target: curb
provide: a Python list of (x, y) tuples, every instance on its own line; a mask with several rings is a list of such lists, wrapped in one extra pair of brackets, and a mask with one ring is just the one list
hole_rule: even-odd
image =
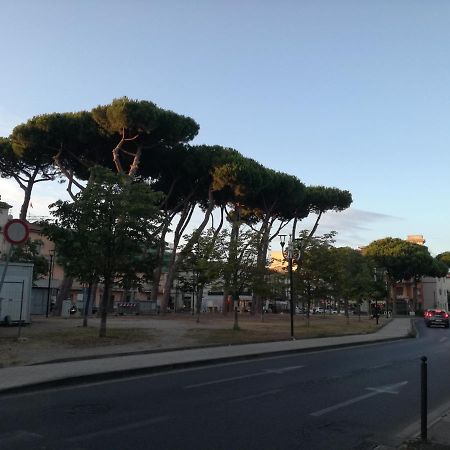
[[(177, 362), (145, 367), (126, 369), (102, 373), (81, 375), (52, 380), (37, 382), (15, 387), (0, 389), (0, 397), (13, 394), (24, 393), (61, 387), (92, 383), (113, 380), (118, 380), (130, 377), (198, 367), (223, 364), (236, 361), (259, 359), (281, 355), (286, 355), (298, 353), (304, 353), (316, 351), (325, 351), (331, 349), (344, 348), (367, 345), (375, 345), (380, 343), (396, 341), (411, 338), (408, 336), (387, 338), (364, 342), (356, 342), (296, 349), (281, 350), (259, 353), (220, 357), (193, 361)], [(143, 353), (127, 353), (129, 354), (110, 355), (105, 358), (127, 356), (131, 356)], [(89, 359), (104, 359), (102, 357)], [(179, 349), (174, 349), (173, 351), (179, 351)], [(170, 353), (169, 350), (164, 353)]]

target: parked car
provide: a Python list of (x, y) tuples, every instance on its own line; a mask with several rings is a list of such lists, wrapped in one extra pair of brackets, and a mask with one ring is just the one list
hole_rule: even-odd
[(449, 314), (445, 310), (437, 309), (429, 309), (424, 312), (424, 317), (425, 323), (427, 327), (431, 327), (433, 325), (440, 325), (449, 328)]

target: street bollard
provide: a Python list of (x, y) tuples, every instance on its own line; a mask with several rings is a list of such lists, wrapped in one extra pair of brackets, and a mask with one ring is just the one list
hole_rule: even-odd
[(421, 441), (427, 441), (427, 357), (424, 356), (420, 358), (422, 362), (421, 365)]

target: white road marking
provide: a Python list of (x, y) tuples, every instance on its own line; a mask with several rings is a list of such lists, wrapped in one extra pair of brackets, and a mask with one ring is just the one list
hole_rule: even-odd
[(309, 415), (317, 417), (326, 414), (330, 412), (341, 408), (361, 401), (383, 393), (392, 394), (397, 394), (399, 393), (397, 389), (402, 386), (406, 385), (409, 381), (405, 381), (390, 385), (382, 386), (374, 388), (370, 387), (365, 389), (373, 391), (370, 393), (356, 397), (321, 410), (314, 412)]
[(305, 367), (302, 365), (298, 365), (300, 366), (294, 366), (277, 369), (266, 369), (265, 372), (269, 373), (282, 374), (290, 371), (299, 369)]
[(244, 397), (236, 399), (230, 400), (230, 403), (235, 403), (249, 400), (275, 394), (282, 391), (280, 390), (282, 389), (275, 389), (277, 390), (273, 390), (264, 392), (257, 394)]
[(201, 387), (211, 385), (229, 382), (244, 379), (256, 377), (264, 375), (267, 375), (267, 373), (263, 372), (259, 373), (245, 375), (215, 380), (210, 381), (191, 385), (185, 386), (184, 389), (189, 389)]
[(384, 363), (386, 364), (382, 364), (374, 366), (367, 368), (370, 370), (374, 370), (390, 367), (394, 364), (390, 363)]
[(439, 350), (433, 351), (432, 354), (435, 355), (435, 354), (448, 353), (448, 349), (441, 349)]
[(70, 438), (64, 439), (64, 441), (69, 442), (86, 441), (84, 440), (95, 438), (112, 434), (120, 432), (127, 431), (138, 428), (142, 428), (152, 424), (154, 424), (169, 420), (169, 416), (162, 416), (142, 421), (136, 422), (121, 426), (117, 426), (113, 428), (101, 430), (96, 432), (78, 435)]
[(365, 389), (379, 393), (399, 394), (398, 388), (399, 388), (409, 383), (407, 382), (409, 381), (404, 381), (395, 384), (383, 386), (376, 388), (374, 388), (370, 387)]
[(275, 373), (278, 374), (282, 374), (285, 372), (305, 367), (303, 366), (294, 366), (290, 367), (276, 369), (266, 369), (262, 372), (233, 377), (214, 380), (206, 382), (185, 386), (184, 389), (189, 389), (218, 384), (240, 380), (245, 379), (256, 377), (263, 376)]

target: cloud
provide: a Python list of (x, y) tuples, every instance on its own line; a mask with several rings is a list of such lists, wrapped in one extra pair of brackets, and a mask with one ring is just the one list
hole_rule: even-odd
[(342, 212), (334, 212), (326, 213), (321, 220), (323, 225), (335, 225), (336, 227), (354, 230), (366, 231), (371, 229), (371, 224), (381, 221), (398, 221), (403, 220), (402, 218), (376, 212), (362, 210), (350, 208)]
[[(329, 212), (323, 215), (319, 224), (318, 233), (321, 234), (333, 230), (337, 232), (336, 241), (336, 245), (341, 246), (359, 247), (379, 237), (381, 229), (385, 228), (388, 223), (404, 221), (403, 218), (376, 212), (350, 208), (342, 212)], [(315, 217), (310, 217), (304, 223), (303, 228), (310, 228), (313, 224)]]

